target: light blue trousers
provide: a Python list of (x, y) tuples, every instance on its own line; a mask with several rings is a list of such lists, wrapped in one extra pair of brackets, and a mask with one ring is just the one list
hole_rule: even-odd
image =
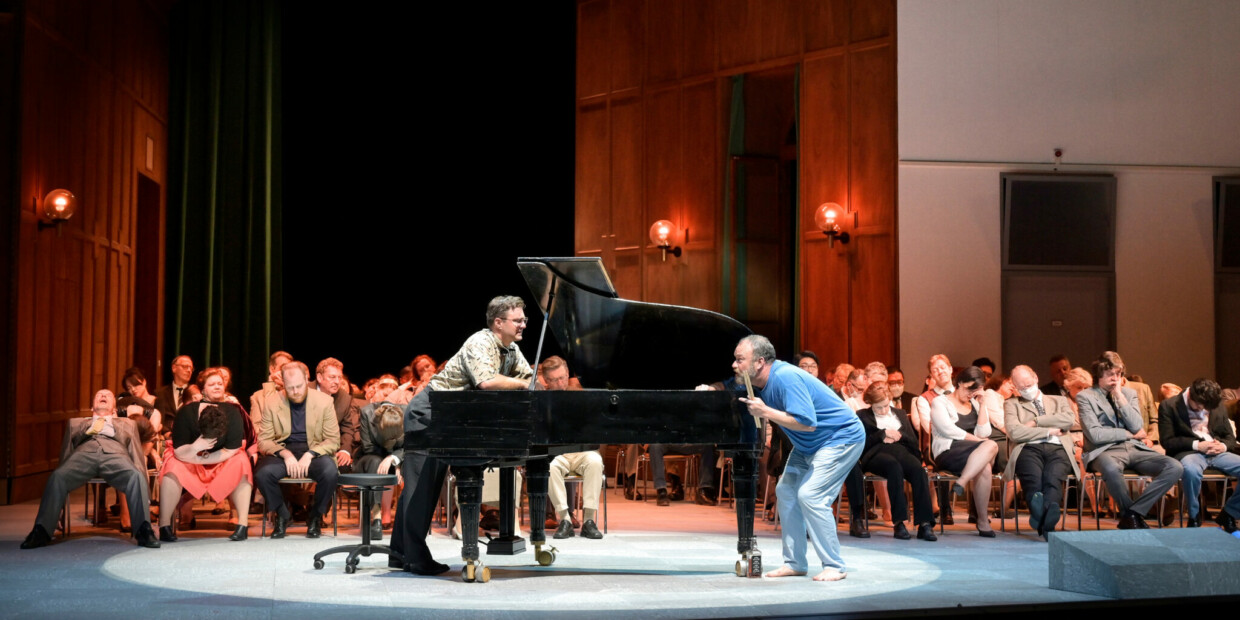
[(860, 457), (864, 444), (859, 442), (823, 448), (812, 454), (807, 454), (794, 449), (790, 455), (776, 490), (783, 532), (783, 558), (786, 565), (796, 572), (808, 572), (807, 553), (807, 531), (823, 567), (846, 571), (841, 554), (832, 507), (839, 494), (845, 479)]
[[(1234, 477), (1240, 477), (1240, 455), (1228, 452), (1224, 452), (1210, 457), (1200, 453), (1188, 454), (1181, 459), (1183, 470), (1182, 479), (1189, 517), (1198, 515), (1199, 506), (1199, 494), (1202, 484), (1202, 477), (1207, 467), (1216, 469)], [(1240, 519), (1240, 492), (1233, 494), (1226, 503), (1225, 508), (1233, 517)]]

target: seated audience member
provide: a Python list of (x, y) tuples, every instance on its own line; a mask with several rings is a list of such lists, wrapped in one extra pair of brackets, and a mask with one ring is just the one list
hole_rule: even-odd
[(178, 412), (173, 425), (171, 449), (165, 452), (165, 459), (159, 475), (160, 503), (160, 540), (166, 542), (178, 541), (172, 523), (183, 489), (196, 499), (208, 493), (216, 502), (229, 497), (238, 512), (238, 524), (229, 539), (235, 541), (245, 540), (248, 534), (247, 523), (253, 479), (250, 461), (244, 449), (244, 415), (238, 406), (227, 401), (223, 374), (215, 367), (202, 372), (204, 401), (185, 404)]
[(886, 479), (886, 492), (889, 498), (895, 538), (906, 540), (912, 537), (904, 523), (908, 518), (908, 501), (904, 491), (905, 481), (910, 483), (913, 493), (914, 521), (917, 525), (917, 538), (929, 541), (937, 540), (933, 528), (933, 511), (927, 475), (921, 464), (922, 460), (916, 434), (905, 412), (893, 406), (886, 382), (874, 381), (866, 390), (864, 398), (869, 407), (859, 410), (857, 414), (865, 428), (866, 438), (864, 451), (859, 462), (864, 471)]
[(949, 394), (954, 390), (952, 382), (953, 368), (948, 356), (942, 354), (937, 354), (930, 357), (927, 365), (930, 375), (927, 380), (927, 386), (923, 391), (913, 402), (913, 408), (908, 412), (911, 420), (921, 436), (923, 454), (927, 454), (930, 447), (931, 436), (930, 429), (930, 406), (932, 401), (940, 395)]
[(1160, 403), (1164, 401), (1180, 394), (1184, 389), (1173, 383), (1162, 383), (1159, 389), (1159, 395)]
[[(1074, 454), (1076, 462), (1076, 471), (1084, 472), (1083, 452), (1084, 440), (1079, 411), (1076, 400), (1077, 395), (1082, 391), (1093, 386), (1093, 378), (1088, 371), (1080, 367), (1076, 367), (1069, 370), (1065, 376), (1063, 388), (1067, 392), (1063, 395), (1068, 399), (1074, 413), (1074, 424), (1070, 433), (1074, 447)], [(1093, 484), (1083, 485), (1092, 509), (1097, 512), (1101, 512), (1098, 507), (1095, 488)]]
[(145, 403), (148, 410), (145, 414), (157, 433), (162, 430), (162, 412), (155, 408), (156, 397), (147, 390), (147, 382), (141, 370), (137, 367), (132, 367), (126, 371), (122, 381), (122, 386), (125, 391), (118, 400), (123, 400), (126, 396), (130, 396)]
[(332, 398), (340, 436), (340, 446), (335, 455), (338, 470), (348, 473), (352, 471), (353, 455), (358, 438), (358, 427), (359, 411), (361, 404), (354, 401), (349, 385), (343, 374), (343, 364), (339, 360), (330, 357), (321, 361), (316, 368), (316, 381), (309, 381), (309, 389), (316, 390)]
[(807, 350), (793, 356), (793, 363), (810, 374), (815, 378), (819, 378), (819, 360), (815, 353)]
[(307, 518), (307, 538), (318, 538), (321, 533), (322, 517), (329, 508), (337, 486), (338, 471), (334, 455), (339, 446), (339, 430), (332, 399), (324, 393), (308, 389), (309, 370), (302, 362), (290, 361), (280, 369), (285, 391), (269, 391), (265, 397), (259, 435), (259, 451), (262, 455), (255, 466), (255, 483), (267, 502), (267, 511), (275, 514), (272, 538), (284, 538), (291, 513), (285, 504), (279, 482), (284, 477), (312, 479), (315, 483), (314, 499)]
[[(548, 492), (559, 522), (553, 538), (562, 539), (575, 536), (567, 499), (565, 475), (580, 475), (582, 479), (583, 518), (581, 528), (581, 536), (592, 539), (600, 539), (604, 536), (597, 527), (595, 519), (597, 514), (604, 473), (603, 459), (597, 450), (557, 455), (551, 462)], [(545, 381), (548, 390), (565, 390), (570, 388), (569, 371), (564, 359), (553, 355), (541, 363), (539, 370)]]
[(61, 449), (60, 465), (50, 474), (43, 493), (33, 529), (20, 545), (23, 550), (41, 547), (50, 543), (69, 493), (93, 478), (100, 477), (125, 495), (129, 513), (140, 521), (132, 530), (139, 546), (156, 548), (160, 546), (149, 521), (149, 498), (146, 469), (136, 428), (132, 421), (116, 417), (115, 397), (109, 389), (96, 392), (92, 401), (92, 418), (72, 419)]
[[(1009, 444), (1004, 413), (1004, 402), (1015, 395), (1015, 391), (1009, 378), (1001, 373), (992, 373), (987, 376), (986, 387), (979, 401), (983, 411), (992, 428), (989, 438), (997, 444), (998, 452), (991, 473), (1000, 474), (1007, 470), (1008, 462)], [(1004, 518), (1015, 518), (1015, 511), (1010, 508), (1015, 496), (1014, 483), (1009, 477), (1005, 496), (1007, 504), (999, 509), (1007, 513)], [(994, 516), (1001, 517), (997, 510)], [(989, 358), (980, 358), (985, 362)]]
[(656, 490), (658, 506), (669, 506), (671, 500), (667, 488), (667, 477), (664, 456), (669, 454), (682, 455), (698, 455), (700, 459), (699, 484), (695, 498), (696, 504), (716, 506), (718, 502), (715, 485), (718, 479), (717, 456), (714, 445), (686, 444), (649, 444), (648, 451), (653, 481)]
[(1064, 388), (1064, 381), (1067, 373), (1072, 367), (1070, 362), (1067, 356), (1063, 354), (1058, 354), (1049, 359), (1048, 366), (1050, 371), (1051, 381), (1040, 386), (1040, 391), (1045, 395), (1066, 396), (1066, 392)]
[[(997, 454), (997, 445), (988, 438), (991, 432), (990, 423), (982, 413), (976, 400), (984, 390), (984, 376), (980, 369), (970, 366), (959, 373), (953, 381), (954, 389), (951, 393), (940, 395), (932, 401), (930, 410), (933, 459), (937, 469), (947, 471), (960, 478), (953, 486), (953, 492), (964, 497), (966, 484), (973, 483), (973, 498), (977, 516), (977, 528), (979, 535), (989, 538), (995, 537), (986, 509), (990, 494), (993, 462)], [(943, 506), (943, 512), (950, 511), (950, 506)]]
[(918, 395), (905, 390), (905, 378), (901, 369), (894, 367), (888, 368), (888, 387), (892, 397), (892, 404), (899, 408), (907, 413), (911, 411), (913, 405), (913, 401)]
[[(1183, 469), (1182, 477), (1188, 516), (1188, 527), (1199, 527), (1203, 519), (1200, 509), (1199, 494), (1205, 468), (1213, 468), (1233, 477), (1240, 477), (1240, 450), (1225, 407), (1222, 403), (1221, 388), (1215, 381), (1199, 377), (1179, 396), (1166, 400), (1160, 405), (1158, 417), (1163, 445), (1168, 453), (1180, 461)], [(1214, 520), (1228, 533), (1236, 532), (1236, 519), (1240, 517), (1240, 493), (1233, 493)]]
[[(1100, 473), (1111, 497), (1119, 505), (1121, 516), (1118, 525), (1119, 529), (1148, 529), (1143, 517), (1150, 512), (1158, 501), (1181, 477), (1183, 469), (1179, 461), (1156, 452), (1147, 440), (1136, 391), (1121, 386), (1124, 370), (1123, 361), (1117, 353), (1108, 350), (1092, 364), (1096, 385), (1080, 392), (1076, 398), (1085, 440), (1084, 462), (1088, 470)], [(1127, 468), (1153, 479), (1136, 499), (1131, 498), (1123, 475)]]
[(845, 396), (844, 389), (850, 375), (856, 368), (847, 362), (838, 364), (831, 372), (831, 382), (829, 385), (830, 388), (843, 398)]
[(1076, 461), (1071, 429), (1075, 423), (1075, 412), (1067, 398), (1042, 394), (1038, 386), (1038, 377), (1030, 367), (1022, 365), (1012, 369), (1011, 382), (1018, 392), (1018, 397), (1007, 399), (1003, 406), (1009, 437), (1014, 447), (1003, 477), (1008, 480), (1019, 478), (1030, 512), (1030, 524), (1044, 540), (1058, 523), (1063, 502), (1062, 489), (1069, 473), (1081, 477)]
[[(381, 397), (379, 402), (369, 404), (361, 410), (360, 431), (361, 440), (357, 469), (363, 473), (392, 474), (400, 475), (400, 464), (403, 458), (403, 408), (397, 404), (382, 402)], [(384, 526), (391, 527), (392, 487), (387, 487), (376, 501), (379, 513), (372, 512), (371, 534), (372, 540), (381, 540)], [(375, 395), (384, 394), (385, 389), (389, 392), (397, 386), (393, 377), (389, 387), (386, 383)]]
[[(160, 388), (155, 392), (156, 400), (154, 407), (170, 419), (174, 417), (181, 407), (190, 401), (190, 392), (193, 387), (191, 380), (193, 378), (194, 364), (191, 358), (186, 355), (181, 355), (174, 358), (171, 367), (173, 378), (171, 383)], [(165, 423), (164, 427), (171, 426)]]
[(162, 442), (158, 441), (159, 437), (159, 431), (151, 421), (153, 415), (157, 414), (153, 407), (140, 399), (130, 396), (118, 400), (118, 415), (124, 413), (123, 417), (134, 421), (137, 426), (140, 440), (142, 444), (142, 452), (146, 460), (148, 469), (152, 468), (157, 470), (162, 467), (162, 456), (160, 451)]
[(284, 351), (275, 351), (269, 357), (268, 376), (259, 389), (251, 395), (250, 417), (252, 425), (256, 427), (260, 424), (265, 398), (267, 392), (283, 390), (283, 381), (280, 370), (285, 364), (293, 360), (292, 355)]
[(430, 381), (438, 371), (434, 361), (429, 355), (422, 354), (416, 357), (407, 369), (413, 369), (406, 374), (402, 368), (401, 381), (398, 387), (389, 397), (390, 401), (399, 404), (406, 404), (411, 401), (413, 397), (426, 388)]
[(996, 370), (997, 366), (989, 357), (981, 357), (973, 361), (971, 365), (979, 368), (982, 372), (987, 382), (989, 382)]
[(854, 369), (848, 375), (843, 388), (842, 394), (845, 402), (854, 412), (865, 407), (863, 400), (864, 391), (869, 386), (869, 379), (863, 369)]
[(1165, 450), (1160, 444), (1158, 417), (1158, 403), (1154, 398), (1151, 387), (1140, 379), (1138, 375), (1125, 376), (1122, 386), (1135, 390), (1138, 396), (1139, 408), (1146, 433), (1154, 449), (1161, 454), (1166, 454)]

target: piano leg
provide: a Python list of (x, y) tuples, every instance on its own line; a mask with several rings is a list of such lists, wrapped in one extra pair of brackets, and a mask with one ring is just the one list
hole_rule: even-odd
[(550, 461), (546, 459), (537, 459), (526, 462), (526, 472), (527, 492), (530, 504), (530, 526), (531, 540), (535, 549), (535, 556), (538, 563), (544, 567), (554, 563), (556, 548), (542, 549), (546, 544), (545, 528), (547, 497)]
[(461, 524), (462, 550), (462, 558), (465, 564), (462, 570), (462, 577), (466, 582), (480, 581), (485, 582), (489, 580), (489, 568), (483, 567), (479, 560), (478, 536), (483, 480), (481, 467), (477, 466), (452, 467), (456, 478)]
[(738, 531), (738, 551), (742, 557), (736, 564), (735, 568), (737, 576), (762, 577), (762, 567), (761, 554), (757, 547), (757, 541), (753, 534), (758, 473), (758, 464), (754, 453), (741, 451), (733, 455), (733, 480), (736, 497), (736, 512)]

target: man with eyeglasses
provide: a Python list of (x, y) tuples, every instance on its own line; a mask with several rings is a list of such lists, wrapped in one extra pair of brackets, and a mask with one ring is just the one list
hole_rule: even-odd
[[(404, 428), (407, 446), (409, 437), (426, 429), (432, 416), (429, 394), (434, 391), (489, 390), (522, 390), (528, 387), (534, 373), (517, 344), (522, 338), (527, 322), (522, 298), (514, 296), (498, 296), (489, 301), (486, 315), (487, 327), (469, 337), (461, 348), (412, 400), (405, 410)], [(434, 560), (425, 541), (447, 468), (439, 459), (411, 451), (405, 453), (400, 467), (404, 483), (391, 538), (391, 547), (404, 557), (403, 565), (394, 558), (389, 558), (389, 566), (422, 575), (438, 575), (451, 568)]]
[[(188, 355), (181, 355), (174, 358), (171, 367), (173, 378), (172, 383), (159, 388), (155, 393), (156, 397), (155, 408), (170, 420), (174, 419), (176, 411), (182, 406), (189, 402), (188, 390), (194, 371), (194, 363)], [(170, 423), (165, 428), (171, 427)]]

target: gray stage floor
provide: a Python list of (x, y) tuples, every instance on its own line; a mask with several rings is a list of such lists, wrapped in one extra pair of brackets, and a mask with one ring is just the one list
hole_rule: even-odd
[[(343, 555), (330, 556), (323, 571), (312, 569), (312, 555), (321, 549), (360, 540), (355, 521), (343, 518), (339, 538), (304, 539), (304, 527), (293, 526), (287, 540), (258, 539), (259, 526), (253, 525), (249, 542), (228, 542), (222, 517), (210, 517), (209, 506), (199, 508), (199, 528), (156, 550), (140, 549), (113, 527), (94, 528), (83, 520), (81, 490), (73, 495), (73, 537), (34, 551), (17, 548), (30, 529), (37, 503), (0, 507), (0, 617), (284, 618), (425, 617), (505, 618), (539, 616), (685, 618), (839, 614), (1105, 600), (1047, 588), (1047, 545), (1027, 534), (1000, 533), (996, 539), (982, 539), (967, 525), (954, 525), (935, 543), (893, 540), (889, 527), (874, 526), (871, 540), (852, 539), (841, 529), (844, 556), (851, 569), (846, 581), (820, 584), (805, 578), (741, 579), (731, 573), (736, 558), (735, 520), (731, 509), (680, 502), (663, 508), (610, 495), (610, 533), (602, 540), (571, 539), (551, 542), (560, 550), (555, 565), (538, 568), (530, 554), (484, 557), (493, 574), (490, 584), (461, 582), (459, 544), (437, 528), (428, 541), (434, 554), (457, 569), (441, 577), (419, 577), (387, 570), (384, 556), (363, 558), (356, 575), (343, 573)], [(771, 523), (756, 525), (767, 568), (780, 564), (780, 536)], [(958, 524), (966, 519), (958, 506)]]

